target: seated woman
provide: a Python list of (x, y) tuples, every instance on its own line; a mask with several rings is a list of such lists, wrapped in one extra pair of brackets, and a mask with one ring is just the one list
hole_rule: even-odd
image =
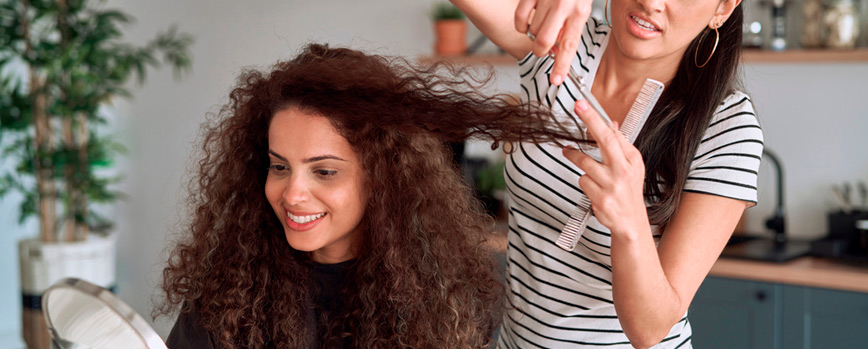
[(204, 129), (201, 158), (189, 189), (190, 221), (182, 241), (175, 247), (162, 276), (166, 299), (154, 314), (168, 315), (180, 309), (180, 316), (168, 339), (169, 348), (310, 347), (400, 347), (477, 348), (489, 345), (501, 292), (491, 252), (484, 243), (493, 226), (461, 177), (444, 142), (480, 138), (497, 142), (576, 140), (553, 122), (547, 110), (515, 105), (503, 96), (485, 97), (461, 72), (443, 65), (420, 70), (401, 60), (363, 54), (357, 51), (312, 44), (293, 60), (276, 64), (269, 72), (249, 71), (241, 75), (228, 103)]

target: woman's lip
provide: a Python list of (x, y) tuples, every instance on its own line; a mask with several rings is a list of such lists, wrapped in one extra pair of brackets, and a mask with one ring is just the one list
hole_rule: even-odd
[(659, 28), (654, 22), (648, 21), (654, 25), (657, 30), (653, 31), (649, 31), (645, 29), (636, 22), (633, 17), (637, 17), (643, 20), (647, 21), (646, 19), (640, 16), (634, 15), (630, 15), (627, 17), (628, 27), (629, 31), (635, 36), (644, 39), (649, 39), (661, 36), (661, 32)]
[(657, 31), (661, 31), (660, 26), (659, 24), (647, 17), (641, 14), (637, 13), (632, 13), (627, 15), (629, 16), (627, 17), (636, 17), (646, 22), (648, 22), (652, 24), (657, 30)]
[[(285, 218), (286, 223), (289, 228), (294, 231), (301, 232), (307, 231), (313, 229), (327, 214), (312, 221), (302, 224), (294, 222), (288, 215)], [(294, 216), (299, 216), (294, 213), (290, 212)], [(305, 215), (310, 215), (308, 214), (302, 214)]]

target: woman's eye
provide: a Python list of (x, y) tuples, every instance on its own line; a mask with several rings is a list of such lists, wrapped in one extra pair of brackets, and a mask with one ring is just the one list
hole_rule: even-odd
[(278, 172), (282, 172), (288, 170), (288, 169), (285, 165), (273, 164), (268, 167), (269, 170)]
[(320, 169), (314, 171), (316, 174), (322, 177), (332, 177), (336, 175), (337, 173), (337, 171), (331, 170), (326, 170)]

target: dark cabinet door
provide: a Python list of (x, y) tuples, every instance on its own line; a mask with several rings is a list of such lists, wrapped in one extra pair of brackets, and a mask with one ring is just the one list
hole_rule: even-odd
[(781, 285), (769, 283), (714, 277), (708, 277), (701, 286), (691, 305), (688, 315), (693, 331), (692, 345), (697, 348), (748, 348), (769, 349), (780, 348), (781, 323), (778, 314), (781, 303)]
[(861, 349), (868, 348), (868, 294), (815, 288), (785, 285), (783, 289), (783, 307), (782, 311), (783, 331), (783, 348), (857, 348)]

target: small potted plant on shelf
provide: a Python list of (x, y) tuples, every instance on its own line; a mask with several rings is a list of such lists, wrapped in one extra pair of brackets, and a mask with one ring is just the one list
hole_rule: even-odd
[(467, 29), (467, 25), (464, 14), (450, 2), (439, 2), (434, 5), (432, 12), (432, 17), (435, 24), (435, 54), (442, 56), (451, 56), (462, 55), (466, 51), (467, 45), (466, 41)]
[(118, 176), (106, 175), (113, 155), (123, 148), (106, 133), (107, 117), (103, 109), (116, 96), (130, 96), (125, 86), (132, 74), (142, 83), (148, 68), (168, 64), (179, 74), (191, 65), (189, 50), (193, 37), (170, 29), (141, 48), (122, 42), (121, 26), (132, 20), (128, 15), (85, 0), (0, 0), (0, 151), (5, 162), (0, 177), (0, 197), (13, 191), (22, 195), (19, 223), (37, 217), (39, 229), (37, 237), (21, 240), (18, 245), (23, 300), (22, 329), (24, 339), (29, 348), (49, 348), (49, 339), (40, 308), (41, 293), (56, 281), (66, 277), (78, 277), (107, 288), (115, 287), (115, 237), (110, 220), (98, 214), (94, 204), (110, 204), (119, 198), (119, 193), (109, 187), (118, 180)]

